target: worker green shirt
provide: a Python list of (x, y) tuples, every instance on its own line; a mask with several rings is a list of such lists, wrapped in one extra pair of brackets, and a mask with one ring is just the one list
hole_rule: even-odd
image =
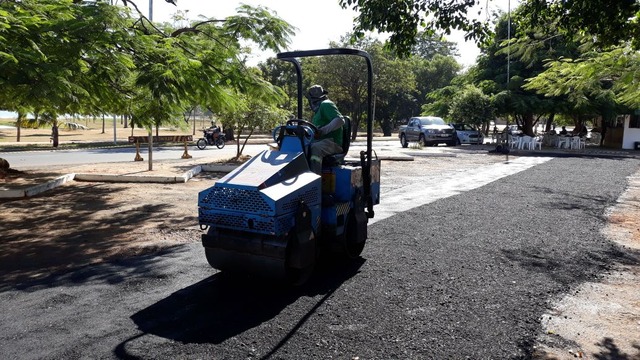
[[(322, 102), (319, 107), (317, 111), (312, 118), (312, 122), (316, 127), (320, 128), (330, 123), (334, 118), (342, 116), (335, 104), (330, 100), (327, 99)], [(331, 138), (337, 145), (342, 146), (343, 136), (342, 137), (342, 127), (322, 136), (321, 139)]]

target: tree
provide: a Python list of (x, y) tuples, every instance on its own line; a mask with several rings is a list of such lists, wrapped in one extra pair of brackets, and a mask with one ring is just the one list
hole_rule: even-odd
[(364, 37), (364, 32), (377, 30), (384, 33), (390, 33), (389, 44), (401, 55), (408, 55), (417, 43), (419, 28), (423, 29), (423, 33), (427, 36), (436, 36), (439, 31), (448, 34), (452, 29), (465, 31), (467, 39), (477, 39), (486, 33), (486, 25), (478, 20), (468, 19), (467, 14), (469, 8), (477, 3), (477, 0), (454, 0), (450, 1), (428, 0), (389, 0), (375, 1), (353, 0), (340, 0), (341, 7), (345, 8), (349, 7), (359, 13), (354, 22), (354, 37), (359, 38)]
[[(306, 90), (311, 84), (320, 84), (329, 91), (329, 96), (336, 104), (343, 115), (351, 116), (352, 122), (352, 139), (356, 136), (363, 119), (367, 113), (367, 69), (365, 59), (354, 56), (340, 55), (342, 56), (329, 56), (305, 58), (302, 65), (305, 76), (304, 86)], [(365, 38), (356, 43), (355, 47), (369, 52), (374, 64), (378, 64), (377, 52), (373, 50), (375, 46), (382, 47), (377, 39)], [(330, 47), (344, 47), (348, 38), (342, 37), (343, 43), (331, 43)], [(377, 75), (380, 68), (374, 67), (374, 79)]]
[[(288, 118), (289, 112), (279, 107), (278, 103), (281, 98), (275, 98), (270, 101), (266, 99), (262, 99), (248, 95), (237, 93), (236, 95), (239, 100), (239, 106), (219, 113), (224, 127), (233, 127), (236, 131), (236, 143), (237, 147), (236, 158), (240, 158), (247, 142), (256, 129), (271, 129)], [(246, 131), (249, 133), (244, 137), (244, 141), (241, 143), (241, 135)]]
[(255, 8), (244, 5), (238, 9), (239, 15), (230, 17), (223, 21), (211, 19), (192, 23), (189, 28), (160, 30), (152, 24), (141, 23), (137, 31), (149, 41), (143, 57), (135, 57), (135, 61), (139, 63), (135, 85), (144, 91), (138, 92), (136, 104), (141, 105), (133, 109), (137, 124), (147, 125), (165, 123), (174, 119), (180, 119), (183, 112), (194, 104), (202, 105), (215, 111), (233, 110), (239, 103), (235, 95), (238, 91), (263, 99), (280, 96), (278, 90), (270, 84), (262, 80), (255, 71), (248, 71), (246, 66), (239, 58), (244, 48), (241, 39), (255, 42), (260, 48), (278, 51), (288, 43), (288, 37), (291, 33), (291, 27), (285, 22), (271, 15), (267, 9), (261, 7)]
[(620, 47), (604, 52), (592, 51), (576, 59), (565, 59), (550, 61), (546, 64), (547, 68), (544, 72), (535, 77), (528, 80), (524, 87), (549, 97), (562, 97), (567, 99), (567, 103), (572, 105), (569, 110), (574, 116), (574, 125), (581, 126), (585, 115), (600, 114), (604, 120), (603, 127), (614, 118), (616, 113), (629, 112), (633, 109), (640, 108), (640, 90), (636, 84), (637, 80), (635, 75), (640, 71), (640, 56), (638, 52), (627, 47)]
[[(541, 71), (526, 79), (523, 88), (544, 95), (546, 99), (553, 102), (554, 113), (562, 113), (571, 118), (576, 129), (582, 127), (587, 119), (600, 115), (605, 119), (614, 117), (615, 112), (622, 109), (616, 103), (633, 106), (638, 95), (633, 66), (637, 54), (629, 44), (608, 49), (602, 48), (623, 41), (628, 34), (619, 30), (632, 31), (638, 19), (630, 22), (627, 11), (638, 8), (638, 4), (633, 1), (611, 3), (609, 7), (598, 13), (594, 13), (600, 6), (599, 2), (585, 3), (578, 1), (567, 5), (571, 10), (584, 12), (587, 19), (593, 20), (593, 28), (585, 27), (582, 19), (578, 24), (556, 7), (541, 12), (531, 4), (522, 8), (520, 28), (528, 31), (518, 31), (517, 38), (510, 47), (522, 61), (533, 61), (544, 66)], [(530, 12), (540, 12), (541, 17), (532, 17)], [(608, 24), (593, 16), (612, 20)], [(554, 116), (550, 116), (546, 126), (548, 130)], [(542, 52), (540, 48), (551, 49), (556, 53), (551, 55), (549, 50)], [(543, 54), (536, 59), (535, 54)], [(586, 36), (590, 33), (597, 34), (592, 36)]]
[(93, 113), (100, 114), (109, 111), (127, 111), (136, 125), (149, 128), (168, 123), (181, 123), (184, 111), (195, 104), (214, 109), (232, 108), (237, 105), (234, 96), (238, 92), (255, 95), (262, 99), (279, 94), (278, 90), (258, 77), (255, 72), (248, 71), (240, 56), (246, 48), (242, 41), (251, 41), (261, 48), (277, 51), (286, 45), (292, 32), (291, 26), (262, 7), (240, 6), (237, 15), (223, 20), (207, 19), (192, 22), (189, 27), (176, 29), (166, 24), (161, 25), (150, 22), (138, 11), (134, 1), (124, 1), (124, 5), (132, 7), (138, 16), (133, 16), (127, 7), (115, 6), (103, 1), (86, 3), (70, 0), (24, 0), (0, 2), (0, 63), (0, 108), (26, 113), (50, 113), (54, 125), (59, 114)]
[(421, 115), (434, 115), (450, 121), (449, 115), (451, 107), (451, 99), (455, 98), (456, 94), (460, 91), (460, 84), (454, 84), (435, 90), (427, 95), (427, 102), (421, 106)]
[(636, 0), (620, 0), (616, 1), (602, 0), (574, 0), (570, 1), (562, 0), (547, 1), (543, 0), (529, 0), (523, 2), (521, 6), (525, 21), (532, 27), (546, 26), (551, 23), (555, 24), (560, 34), (572, 37), (576, 35), (581, 36), (587, 36), (594, 45), (600, 48), (606, 48), (612, 46), (617, 46), (630, 40), (632, 41), (635, 49), (640, 48), (640, 11), (640, 2)]
[(382, 43), (376, 41), (369, 49), (375, 62), (375, 87), (374, 91), (375, 117), (376, 123), (382, 130), (384, 136), (391, 136), (393, 128), (397, 127), (400, 120), (408, 118), (415, 114), (419, 105), (416, 75), (418, 71), (417, 67), (425, 62), (418, 58), (404, 59), (399, 58), (393, 53), (384, 47)]
[(508, 39), (509, 18), (503, 15), (496, 25), (494, 37), (482, 47), (482, 54), (478, 60), (478, 64), (470, 70), (476, 84), (487, 94), (492, 96), (497, 115), (502, 116), (513, 117), (526, 134), (533, 135), (533, 129), (543, 117), (547, 117), (548, 128), (556, 113), (563, 112), (569, 108), (565, 98), (557, 97), (551, 98), (543, 96), (534, 91), (523, 87), (527, 79), (534, 77), (544, 71), (544, 63), (549, 59), (556, 59), (577, 54), (579, 45), (571, 37), (560, 34), (552, 23), (544, 27), (537, 27), (531, 28), (529, 23), (523, 20), (525, 15), (522, 8), (518, 8), (513, 13), (511, 19), (511, 28), (518, 37)]
[(274, 58), (270, 58), (263, 62), (257, 65), (261, 73), (262, 78), (273, 85), (278, 87), (283, 90), (286, 95), (285, 102), (281, 105), (285, 109), (290, 109), (293, 115), (298, 113), (295, 110), (297, 103), (297, 91), (296, 74), (294, 66), (289, 62)]
[(130, 73), (130, 61), (126, 61), (121, 53), (112, 50), (122, 34), (104, 30), (126, 26), (125, 22), (117, 8), (103, 3), (87, 6), (63, 0), (48, 0), (40, 1), (26, 0), (22, 1), (7, 1), (0, 3), (0, 53), (0, 63), (3, 70), (0, 75), (0, 108), (25, 113), (45, 112), (51, 115), (52, 126), (57, 126), (57, 114), (75, 113), (95, 106), (100, 103), (99, 98), (106, 98), (112, 95), (116, 84)]
[(426, 97), (432, 92), (450, 85), (452, 81), (458, 74), (461, 70), (461, 67), (452, 56), (435, 55), (432, 59), (428, 60), (419, 59), (412, 68), (415, 73), (417, 86), (417, 92), (416, 96), (419, 100), (420, 106), (426, 102)]
[[(477, 0), (454, 0), (450, 1), (428, 0), (384, 0), (376, 1), (354, 0), (338, 0), (343, 8), (350, 8), (358, 13), (354, 23), (354, 33), (356, 37), (362, 37), (365, 31), (378, 31), (390, 34), (389, 43), (400, 55), (408, 55), (416, 44), (419, 27), (429, 34), (434, 35), (438, 30), (447, 34), (452, 30), (461, 30), (465, 32), (465, 40), (474, 39), (484, 42), (488, 33), (488, 24), (480, 20), (468, 19), (467, 15), (471, 7), (488, 3)], [(521, 3), (528, 22), (534, 25), (547, 24), (551, 18), (558, 24), (559, 30), (566, 34), (574, 34), (578, 33), (591, 36), (601, 46), (615, 45), (631, 39), (635, 49), (640, 48), (640, 3), (636, 0), (622, 0), (618, 1), (602, 0), (526, 0)]]
[(455, 43), (447, 41), (444, 36), (430, 33), (422, 31), (417, 34), (416, 43), (411, 50), (411, 54), (427, 60), (433, 59), (436, 55), (446, 56), (445, 57), (458, 55), (457, 46)]
[(490, 123), (494, 118), (494, 110), (489, 96), (485, 94), (477, 87), (469, 85), (459, 92), (456, 95), (452, 100), (449, 110), (449, 118), (456, 122), (460, 122), (477, 126), (482, 128), (486, 134)]
[[(425, 94), (441, 86), (446, 86), (461, 68), (452, 57), (440, 55), (438, 52), (448, 53), (450, 44), (439, 38), (430, 39), (428, 44), (424, 44), (424, 52), (433, 51), (429, 58), (416, 55), (406, 58), (400, 58), (380, 41), (371, 37), (362, 38), (355, 44), (349, 44), (350, 35), (346, 34), (339, 43), (331, 43), (335, 47), (354, 47), (367, 51), (372, 58), (374, 66), (374, 123), (382, 129), (385, 136), (390, 136), (392, 131), (402, 120), (419, 114), (421, 105), (425, 102)], [(352, 118), (353, 137), (355, 137), (365, 111), (366, 97), (366, 68), (362, 59), (346, 56), (329, 56), (321, 58), (307, 58), (301, 59), (304, 77), (302, 86), (306, 89), (313, 84), (322, 84), (330, 93), (330, 98), (335, 101), (342, 113)], [(295, 114), (295, 101), (297, 94), (294, 69), (288, 63), (275, 60), (270, 60), (259, 65), (265, 79), (286, 90), (290, 100), (282, 106)], [(310, 111), (306, 108), (305, 118), (311, 118)], [(444, 43), (438, 45), (438, 40)]]

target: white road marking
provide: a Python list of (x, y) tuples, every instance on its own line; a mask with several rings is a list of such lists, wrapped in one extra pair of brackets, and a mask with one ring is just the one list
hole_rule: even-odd
[(498, 163), (474, 169), (463, 173), (459, 172), (452, 173), (449, 177), (443, 178), (436, 184), (423, 187), (418, 187), (412, 184), (381, 194), (380, 204), (375, 207), (375, 217), (369, 220), (369, 225), (399, 213), (448, 197), (478, 188), (504, 177), (523, 171), (532, 167), (549, 161), (553, 157), (520, 157), (507, 163)]

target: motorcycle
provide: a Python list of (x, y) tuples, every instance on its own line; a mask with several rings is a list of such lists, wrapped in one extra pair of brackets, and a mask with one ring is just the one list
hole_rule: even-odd
[(225, 134), (221, 132), (219, 128), (215, 128), (213, 129), (207, 129), (203, 130), (203, 138), (197, 139), (196, 145), (200, 150), (204, 150), (207, 145), (215, 145), (219, 149), (224, 148), (226, 142), (226, 138)]

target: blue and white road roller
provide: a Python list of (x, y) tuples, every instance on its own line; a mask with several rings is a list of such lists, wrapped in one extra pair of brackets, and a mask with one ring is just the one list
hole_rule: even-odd
[[(207, 261), (211, 266), (224, 272), (245, 273), (283, 279), (294, 285), (301, 285), (309, 279), (317, 263), (329, 257), (356, 259), (361, 255), (367, 238), (367, 220), (374, 217), (373, 207), (380, 202), (380, 161), (372, 152), (373, 117), (372, 102), (373, 71), (371, 59), (368, 53), (356, 49), (332, 48), (326, 49), (277, 53), (277, 58), (293, 64), (297, 75), (297, 119), (290, 120), (274, 130), (275, 146), (258, 154), (219, 180), (211, 187), (198, 193), (199, 223), (206, 234), (201, 235)], [(309, 146), (317, 129), (313, 124), (302, 119), (303, 83), (300, 59), (314, 56), (357, 56), (365, 60), (367, 76), (366, 150), (361, 150), (358, 157), (348, 158), (351, 135), (351, 122), (347, 117), (343, 128), (343, 152), (323, 158), (321, 176), (309, 170)]]

